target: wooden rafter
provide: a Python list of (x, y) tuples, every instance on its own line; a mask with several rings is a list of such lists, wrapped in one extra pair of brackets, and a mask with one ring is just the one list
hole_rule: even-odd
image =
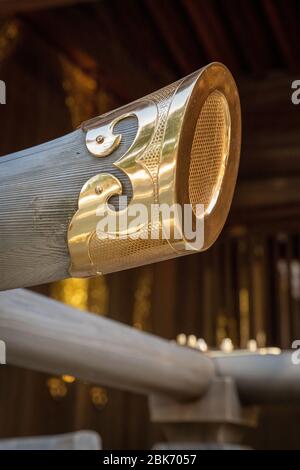
[(53, 7), (58, 7), (76, 4), (77, 3), (85, 3), (90, 2), (96, 0), (0, 0), (0, 16), (7, 16), (25, 12), (28, 11), (33, 11), (40, 10)]

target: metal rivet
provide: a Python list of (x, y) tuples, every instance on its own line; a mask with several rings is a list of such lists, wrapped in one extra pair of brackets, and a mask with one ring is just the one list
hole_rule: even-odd
[(100, 135), (99, 134), (96, 138), (96, 142), (99, 144), (102, 144), (104, 141), (104, 136)]
[(99, 195), (103, 192), (103, 188), (100, 186), (96, 186), (95, 191), (95, 193)]

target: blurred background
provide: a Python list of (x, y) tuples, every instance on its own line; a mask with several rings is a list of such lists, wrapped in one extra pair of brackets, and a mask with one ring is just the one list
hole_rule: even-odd
[[(72, 279), (38, 287), (36, 291), (97, 315), (103, 315), (169, 339), (193, 335), (189, 342), (192, 347), (195, 338), (204, 338), (209, 348), (219, 347), (225, 338), (230, 338), (235, 348), (246, 348), (252, 338), (259, 347), (270, 346), (290, 348), (293, 340), (300, 337), (300, 107), (291, 103), (292, 81), (300, 78), (300, 3), (296, 0), (107, 0), (91, 1), (59, 0), (0, 0), (0, 79), (7, 83), (7, 104), (0, 109), (0, 154), (4, 155), (55, 138), (72, 130), (84, 120), (129, 102), (182, 77), (212, 61), (221, 61), (230, 68), (237, 82), (241, 98), (243, 129), (241, 163), (234, 200), (227, 224), (216, 244), (206, 253), (91, 279)], [(57, 377), (5, 365), (0, 372), (0, 437), (52, 434), (92, 428), (101, 434), (105, 449), (136, 449), (149, 447), (162, 438), (159, 430), (149, 423), (146, 397), (104, 388), (99, 384), (83, 383), (68, 375)], [(263, 408), (259, 428), (248, 432), (247, 442), (257, 448), (300, 448), (298, 427), (300, 410), (286, 408)]]

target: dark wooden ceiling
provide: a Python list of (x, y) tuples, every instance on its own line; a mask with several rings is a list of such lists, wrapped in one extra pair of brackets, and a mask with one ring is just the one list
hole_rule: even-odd
[(21, 20), (61, 53), (65, 54), (85, 71), (102, 79), (113, 92), (124, 99), (129, 99), (138, 94), (142, 94), (190, 72), (211, 61), (222, 61), (235, 73), (262, 77), (271, 69), (282, 69), (294, 72), (300, 69), (300, 43), (299, 38), (300, 16), (300, 3), (296, 0), (103, 0), (68, 6), (45, 9), (45, 6), (71, 3), (70, 0), (2, 1), (3, 12), (17, 12)]
[[(295, 204), (300, 209), (300, 139), (299, 135), (300, 119), (299, 108), (291, 103), (291, 81), (300, 78), (300, 2), (296, 0), (100, 0), (96, 1), (80, 0), (0, 0), (0, 15), (4, 20), (13, 14), (21, 26), (22, 34), (21, 43), (13, 57), (9, 79), (11, 90), (14, 81), (19, 82), (21, 74), (25, 74), (33, 89), (38, 84), (41, 96), (48, 96), (51, 103), (53, 93), (61, 93), (61, 72), (58, 58), (62, 57), (96, 81), (98, 85), (112, 94), (116, 106), (140, 97), (177, 79), (212, 61), (218, 60), (226, 64), (234, 74), (240, 90), (243, 122), (243, 140), (239, 181), (235, 198), (237, 207), (257, 206), (270, 208), (273, 203), (285, 207)], [(46, 125), (47, 133), (41, 133), (35, 123), (36, 139), (29, 143), (25, 137), (19, 144), (16, 137), (13, 149), (4, 148), (3, 152), (12, 151), (57, 136), (57, 126), (62, 132), (67, 132), (63, 99), (57, 99), (62, 125)], [(16, 107), (21, 107), (17, 103), (17, 89), (21, 85), (16, 82), (14, 90)], [(44, 112), (36, 111), (40, 121), (46, 119)], [(19, 99), (27, 101), (21, 89)], [(28, 105), (32, 107), (33, 99), (31, 94)]]

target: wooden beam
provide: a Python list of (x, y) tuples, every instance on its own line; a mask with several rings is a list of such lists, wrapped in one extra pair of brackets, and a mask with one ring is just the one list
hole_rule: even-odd
[[(299, 62), (298, 57), (297, 48), (298, 44), (294, 44), (291, 37), (291, 21), (288, 22), (289, 26), (287, 30), (284, 26), (284, 22), (282, 19), (291, 6), (291, 2), (275, 2), (271, 0), (262, 0), (262, 5), (268, 17), (272, 31), (274, 35), (284, 60), (286, 64), (289, 68), (293, 70), (297, 70)], [(296, 4), (294, 11), (294, 16), (298, 16), (297, 5)], [(298, 23), (297, 25), (297, 31), (298, 29)]]
[[(231, 377), (236, 384), (241, 401), (245, 404), (264, 404), (268, 405), (275, 404), (277, 405), (282, 404), (288, 405), (299, 404), (300, 400), (300, 382), (299, 365), (293, 364), (292, 359), (292, 355), (289, 351), (278, 354), (274, 354), (254, 353), (244, 354), (237, 351), (236, 353), (228, 354), (214, 358), (214, 364), (220, 375), (224, 377)], [(298, 352), (297, 358), (300, 356)]]
[(208, 2), (204, 0), (183, 0), (183, 4), (193, 25), (199, 41), (199, 46), (203, 48), (208, 59), (212, 61), (219, 61), (224, 62), (233, 72), (239, 68), (238, 64), (236, 48), (235, 44), (231, 43), (228, 35), (224, 26), (224, 22), (216, 7), (213, 2)]
[(60, 7), (64, 6), (73, 5), (77, 3), (85, 3), (94, 1), (96, 0), (0, 0), (0, 16), (8, 16), (30, 11), (34, 11), (41, 10), (54, 7)]
[(153, 73), (149, 72), (143, 63), (134, 59), (125, 46), (120, 29), (116, 27), (108, 2), (101, 2), (100, 9), (93, 5), (81, 9), (75, 8), (70, 8), (67, 15), (61, 15), (59, 11), (55, 10), (45, 12), (30, 12), (22, 17), (25, 24), (41, 39), (56, 50), (57, 54), (64, 54), (70, 62), (82, 69), (87, 74), (98, 80), (102, 87), (120, 98), (124, 103), (141, 97), (160, 87), (162, 83), (158, 82)]
[[(206, 355), (194, 349), (183, 347), (133, 328), (108, 319), (75, 309), (43, 296), (21, 289), (0, 293), (0, 337), (6, 343), (7, 363), (55, 374), (71, 374), (80, 379), (119, 389), (146, 394), (166, 395), (181, 399), (200, 398), (207, 390), (214, 376), (230, 377), (234, 380), (241, 400), (248, 404), (264, 404), (300, 403), (300, 381), (299, 366), (293, 364), (290, 352), (278, 354), (262, 351), (255, 353), (237, 351), (230, 353), (210, 352)], [(299, 354), (294, 350), (297, 359)]]
[(239, 176), (245, 178), (279, 177), (300, 175), (300, 161), (299, 124), (299, 106), (293, 104), (291, 100), (292, 90), (291, 86), (293, 81), (298, 78), (296, 74), (277, 72), (271, 72), (262, 79), (257, 79), (241, 77), (237, 80), (241, 100), (243, 131), (240, 169)]
[(242, 210), (254, 208), (277, 207), (290, 205), (290, 206), (298, 204), (300, 210), (300, 196), (299, 192), (300, 182), (300, 176), (296, 175), (295, 177), (282, 177), (266, 178), (250, 180), (241, 180), (236, 189), (233, 203), (233, 207), (236, 209)]
[(147, 394), (165, 394), (181, 398), (199, 397), (205, 392), (214, 374), (214, 368), (209, 358), (194, 350), (183, 348), (175, 344), (111, 320), (72, 308), (43, 296), (24, 290), (19, 289), (0, 293), (0, 337), (6, 343), (7, 363), (56, 374), (70, 374), (81, 379), (111, 387)]
[(157, 27), (157, 34), (161, 36), (161, 41), (167, 46), (175, 60), (181, 75), (190, 73), (201, 64), (201, 57), (203, 62), (207, 61), (193, 36), (189, 27), (183, 19), (181, 8), (179, 2), (174, 3), (167, 0), (160, 0), (158, 8), (157, 2), (154, 0), (146, 0), (145, 3), (150, 14), (153, 18)]
[(80, 129), (58, 139), (0, 158), (0, 290), (39, 284), (69, 277), (68, 270), (70, 262), (67, 244), (67, 233), (69, 222), (77, 209), (79, 193), (85, 182), (91, 177), (102, 172), (114, 173), (123, 184), (124, 193), (130, 197), (131, 185), (125, 174), (116, 168), (112, 163), (126, 152), (136, 135), (137, 125), (136, 118), (131, 117), (121, 121), (114, 129), (123, 135), (121, 143), (111, 156), (104, 159), (95, 158), (88, 151), (85, 144), (85, 133)]

